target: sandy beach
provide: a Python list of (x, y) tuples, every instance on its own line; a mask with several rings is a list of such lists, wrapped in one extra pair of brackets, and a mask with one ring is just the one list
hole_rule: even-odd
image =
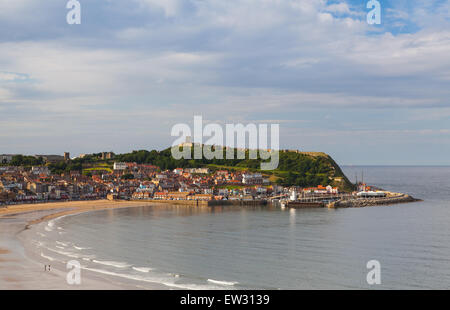
[[(138, 285), (115, 282), (112, 278), (99, 277), (88, 272), (83, 273), (82, 285), (69, 285), (66, 281), (67, 272), (63, 264), (53, 264), (51, 271), (45, 270), (44, 263), (35, 257), (29, 258), (34, 253), (28, 253), (21, 237), (21, 232), (41, 222), (66, 215), (98, 210), (137, 207), (154, 204), (153, 202), (114, 201), (100, 200), (98, 201), (80, 201), (17, 205), (0, 208), (0, 289), (116, 289), (139, 289)], [(155, 283), (154, 289), (167, 289), (165, 286)]]
[(28, 212), (51, 210), (55, 211), (48, 215), (29, 222), (29, 224), (35, 224), (41, 221), (69, 214), (89, 211), (118, 208), (129, 207), (134, 207), (154, 204), (154, 202), (144, 201), (124, 201), (95, 200), (91, 201), (80, 201), (58, 202), (45, 203), (27, 204), (12, 205), (4, 207), (0, 207), (0, 218), (12, 214), (20, 214)]

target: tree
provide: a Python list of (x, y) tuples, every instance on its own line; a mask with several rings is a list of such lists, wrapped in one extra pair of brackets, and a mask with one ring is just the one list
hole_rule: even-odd
[(130, 173), (129, 173), (122, 175), (121, 179), (125, 180), (129, 180), (134, 178), (134, 175)]

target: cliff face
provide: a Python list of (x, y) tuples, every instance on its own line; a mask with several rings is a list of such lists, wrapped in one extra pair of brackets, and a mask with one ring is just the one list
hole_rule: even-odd
[(329, 177), (332, 181), (330, 185), (337, 187), (341, 190), (347, 191), (351, 191), (355, 189), (355, 185), (351, 183), (338, 164), (334, 160), (331, 156), (325, 153), (321, 152), (301, 152), (301, 154), (317, 159), (318, 158), (323, 158), (328, 164), (330, 168)]
[(352, 191), (356, 189), (356, 186), (350, 182), (350, 181), (347, 177), (343, 172), (339, 165), (335, 162), (331, 156), (327, 155), (326, 155), (328, 160), (333, 168), (334, 173), (333, 177), (334, 181), (333, 184), (343, 190), (348, 191)]
[[(354, 186), (345, 175), (339, 166), (329, 155), (322, 152), (303, 152), (282, 150), (280, 152), (278, 168), (272, 171), (262, 171), (263, 174), (271, 175), (273, 181), (283, 185), (290, 186), (292, 185), (304, 187), (310, 187), (319, 185), (331, 185), (338, 188), (342, 191), (352, 191)], [(235, 165), (238, 167), (252, 168), (258, 165), (255, 161), (249, 160), (243, 160)]]

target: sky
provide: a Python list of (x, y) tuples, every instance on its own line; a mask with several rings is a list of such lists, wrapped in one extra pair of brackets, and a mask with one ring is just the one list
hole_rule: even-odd
[(0, 0), (0, 154), (61, 154), (68, 150), (72, 157), (82, 153), (109, 151), (121, 153), (142, 149), (162, 149), (172, 145), (171, 127), (178, 123), (192, 124), (194, 115), (201, 115), (205, 123), (255, 123), (280, 124), (280, 148), (327, 152), (340, 164), (367, 165), (450, 165), (450, 0), (429, 1), (411, 0), (381, 0), (381, 25), (369, 25), (366, 21), (368, 0), (118, 0), (81, 0), (81, 25), (70, 25), (66, 22), (67, 0)]

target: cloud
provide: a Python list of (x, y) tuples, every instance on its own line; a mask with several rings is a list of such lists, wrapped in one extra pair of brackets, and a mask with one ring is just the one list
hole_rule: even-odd
[(343, 2), (339, 2), (341, 3), (337, 3), (329, 5), (326, 7), (327, 11), (338, 13), (350, 13), (350, 9), (347, 3)]
[(162, 9), (166, 17), (171, 17), (175, 16), (178, 12), (181, 6), (181, 4), (179, 0), (137, 0), (141, 5), (149, 8), (156, 9), (154, 8), (161, 9)]
[(7, 89), (1, 88), (0, 89), (0, 101), (4, 101), (10, 98), (11, 97), (11, 93)]
[(23, 81), (28, 79), (28, 76), (24, 74), (15, 73), (11, 72), (1, 72), (0, 70), (0, 81)]
[[(125, 4), (119, 1), (82, 1), (82, 24), (74, 27), (65, 24), (66, 8), (58, 1), (0, 1), (0, 91), (1, 127), (22, 137), (21, 145), (57, 147), (57, 143), (29, 141), (31, 136), (66, 134), (78, 141), (72, 145), (82, 148), (84, 142), (94, 146), (96, 140), (124, 151), (129, 150), (131, 144), (166, 145), (171, 124), (201, 113), (204, 118), (229, 121), (279, 120), (287, 127), (306, 126), (315, 130), (320, 126), (328, 126), (342, 136), (348, 132), (335, 129), (354, 124), (362, 125), (356, 120), (367, 118), (367, 134), (376, 133), (378, 123), (369, 120), (378, 112), (386, 130), (398, 130), (399, 111), (416, 111), (429, 116), (421, 119), (411, 113), (404, 114), (410, 130), (427, 127), (438, 110), (448, 106), (450, 70), (450, 34), (448, 26), (448, 0), (432, 5), (421, 2), (387, 1), (382, 5), (386, 16), (380, 27), (368, 26), (365, 20), (366, 6), (347, 1), (303, 0), (179, 0), (135, 0)], [(0, 144), (12, 148), (20, 143), (2, 136)], [(96, 131), (95, 137), (86, 138), (87, 133)], [(430, 135), (438, 135), (437, 127)], [(56, 139), (64, 144), (63, 136)], [(377, 133), (380, 137), (389, 131)], [(324, 148), (330, 140), (324, 139)], [(147, 140), (145, 133), (154, 140)]]

